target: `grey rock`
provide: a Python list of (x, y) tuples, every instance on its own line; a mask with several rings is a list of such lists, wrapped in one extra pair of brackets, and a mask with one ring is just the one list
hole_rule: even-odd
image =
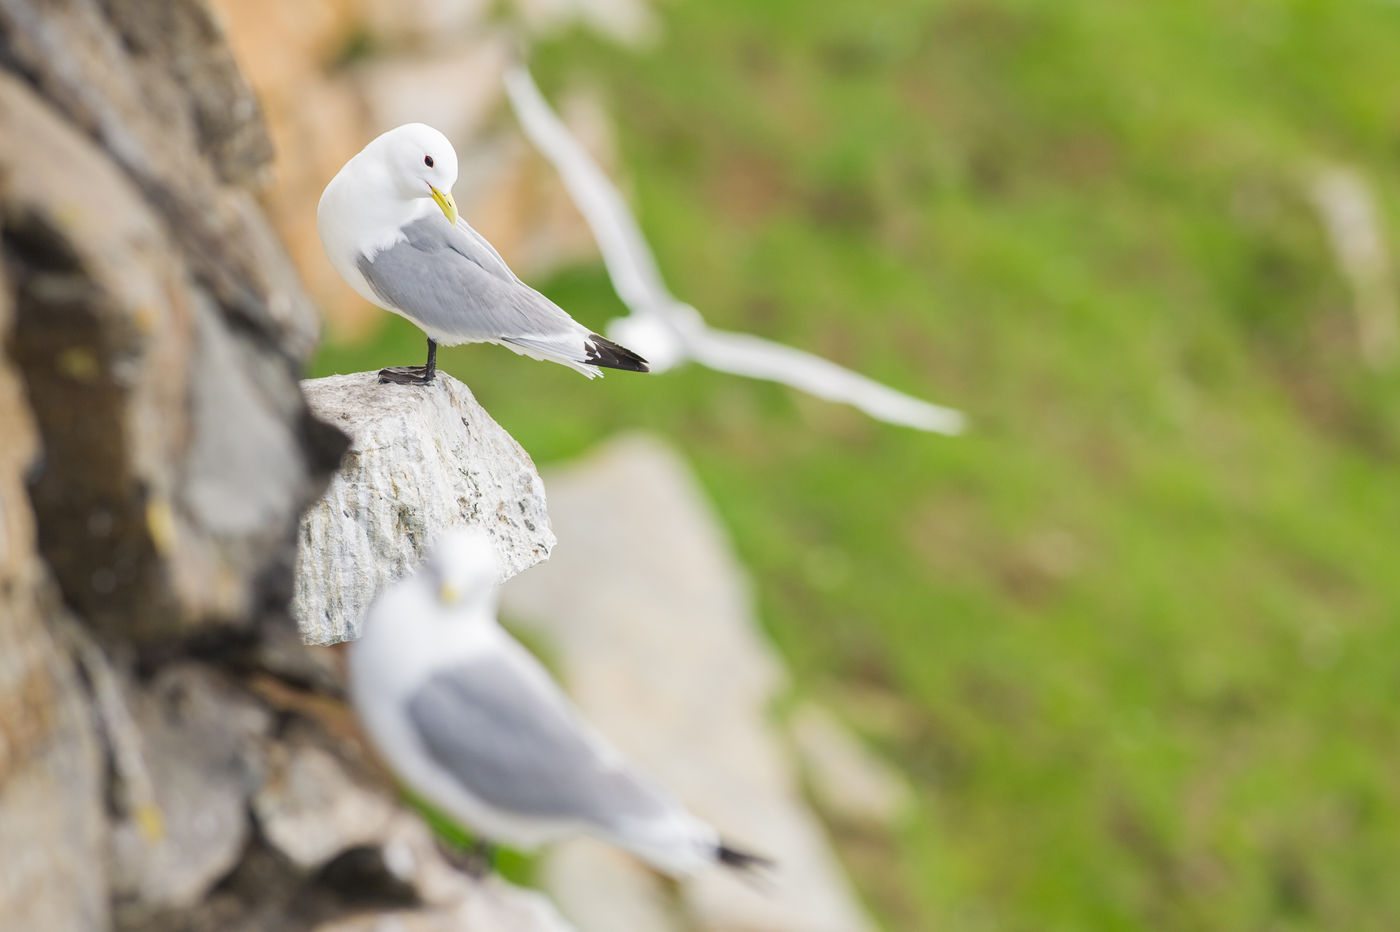
[(317, 932), (374, 932), (391, 929), (401, 932), (456, 932), (478, 930), (488, 932), (572, 932), (573, 928), (560, 916), (556, 908), (540, 892), (518, 888), (494, 875), (476, 879), (453, 868), (444, 860), (439, 847), (420, 819), (400, 810), (381, 833), (374, 849), (380, 860), (380, 868), (411, 887), (418, 902), (398, 908), (337, 917), (314, 926)]
[(464, 384), (442, 373), (430, 386), (379, 385), (375, 373), (357, 373), (304, 382), (303, 388), (315, 414), (354, 438), (340, 470), (321, 499), (307, 511), (301, 522), (293, 613), (308, 644), (329, 644), (357, 637), (359, 621), (376, 593), (388, 582), (415, 570), (431, 542), (449, 527), (483, 527), (496, 542), (506, 578), (547, 558), (556, 541), (545, 508), (544, 486), (527, 454), (481, 407)]
[(499, 880), (490, 879), (476, 884), (476, 894), (468, 899), (458, 911), (458, 925), (443, 925), (442, 932), (458, 929), (498, 929), (502, 932), (573, 932), (573, 928), (546, 897), (538, 892), (524, 890)]
[[(737, 845), (755, 850), (778, 862), (770, 883), (751, 884), (727, 871), (707, 871), (682, 884), (683, 926), (715, 930), (845, 932), (871, 929), (816, 815), (804, 803), (797, 775), (768, 708), (787, 683), (779, 661), (760, 633), (744, 576), (699, 485), (677, 455), (654, 439), (635, 437), (613, 442), (581, 463), (549, 475), (551, 515), (562, 545), (547, 564), (504, 588), (504, 611), (550, 642), (565, 684), (587, 719)], [(618, 914), (576, 899), (592, 890), (623, 889), (634, 881), (571, 878), (568, 864), (550, 859), (545, 874), (564, 911), (589, 932), (607, 927), (584, 923), (586, 917)], [(604, 861), (578, 858), (590, 873), (605, 870)]]
[[(183, 911), (197, 904), (215, 883), (235, 866), (248, 836), (247, 789), (261, 779), (260, 739), (271, 727), (271, 716), (257, 703), (209, 667), (186, 663), (164, 667), (152, 682), (143, 686), (127, 685), (126, 698), (144, 770), (152, 791), (156, 820), (138, 811), (128, 811), (112, 826), (112, 882), (121, 924), (129, 928), (146, 928), (159, 914)], [(119, 756), (116, 742), (132, 740), (116, 733), (118, 725), (109, 714), (104, 725), (112, 755)]]
[(447, 861), (435, 837), (419, 816), (400, 807), (383, 788), (364, 780), (360, 769), (304, 723), (273, 742), (269, 777), (253, 799), (259, 828), (236, 868), (197, 909), (126, 927), (148, 932), (203, 930), (222, 932), (273, 932), (314, 929), (320, 932), (393, 929), (444, 932), (479, 929), (494, 932), (571, 932), (552, 905), (538, 892), (519, 889), (495, 876), (479, 879), (464, 874)]
[[(73, 666), (42, 621), (46, 613), (61, 610), (24, 588), (20, 578), (0, 561), (0, 912), (6, 927), (20, 929), (101, 929), (106, 923), (107, 893), (103, 854), (105, 826), (101, 750)], [(0, 495), (8, 497), (12, 488), (3, 488)]]
[(268, 775), (253, 797), (253, 809), (264, 837), (272, 847), (303, 871), (315, 871), (349, 848), (369, 844), (382, 837), (396, 808), (380, 788), (366, 786), (353, 779), (338, 759), (328, 751), (308, 741), (292, 739), (277, 744), (270, 756)]
[(909, 812), (912, 802), (912, 789), (900, 774), (870, 751), (828, 711), (808, 701), (793, 711), (787, 722), (808, 785), (824, 811), (843, 821), (879, 830), (892, 827)]
[(315, 926), (315, 932), (476, 932), (573, 932), (574, 928), (564, 920), (549, 900), (539, 893), (501, 883), (483, 885), (479, 895), (454, 906), (416, 908), (355, 915)]
[(553, 846), (541, 864), (539, 881), (576, 925), (587, 932), (645, 930), (649, 932), (686, 932), (691, 926), (676, 910), (671, 894), (645, 864), (617, 849), (589, 838), (578, 838)]

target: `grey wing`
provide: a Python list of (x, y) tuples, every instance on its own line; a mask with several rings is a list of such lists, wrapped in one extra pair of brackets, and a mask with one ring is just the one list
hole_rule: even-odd
[(409, 718), (431, 757), (456, 777), (475, 796), (493, 807), (524, 817), (564, 819), (613, 828), (627, 822), (663, 817), (673, 809), (671, 801), (616, 760), (603, 757), (566, 707), (532, 688), (530, 682), (503, 663), (481, 661), (450, 668), (432, 676), (408, 701)]
[(455, 337), (463, 342), (513, 340), (586, 331), (559, 307), (517, 279), (486, 241), (447, 224), (441, 217), (429, 216), (404, 227), (405, 239), (368, 258), (362, 256), (356, 264), (374, 291), (384, 302), (406, 314), (430, 332)]
[(495, 248), (488, 240), (468, 224), (464, 218), (459, 217), (455, 225), (457, 230), (473, 242), (477, 248), (476, 259), (483, 267), (500, 277), (523, 283), (508, 266)]

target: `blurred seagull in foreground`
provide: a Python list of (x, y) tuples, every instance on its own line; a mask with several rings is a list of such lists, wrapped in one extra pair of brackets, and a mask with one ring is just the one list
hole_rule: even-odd
[(437, 346), (474, 342), (495, 342), (524, 355), (566, 365), (591, 378), (600, 375), (598, 366), (645, 372), (649, 369), (643, 358), (581, 326), (559, 307), (517, 278), (487, 240), (460, 218), (451, 191), (459, 173), (456, 152), (442, 132), (416, 122), (383, 133), (347, 162), (325, 188), (317, 209), (318, 230), (328, 257), (340, 276), (367, 301), (409, 319), (425, 332), (429, 344), (426, 366), (381, 369), (380, 382), (427, 384), (435, 377)]
[(361, 638), (350, 647), (350, 693), (358, 716), (383, 757), (408, 787), (441, 810), (493, 841), (525, 849), (580, 833), (592, 834), (635, 853), (663, 872), (684, 877), (715, 861), (738, 869), (765, 865), (766, 860), (724, 845), (715, 829), (690, 814), (661, 788), (631, 768), (618, 752), (586, 724), (540, 664), (495, 619), (497, 564), (494, 546), (482, 531), (457, 531), (442, 538), (418, 573), (386, 588), (366, 613)]
[(592, 231), (617, 294), (632, 313), (609, 324), (609, 334), (644, 351), (654, 371), (661, 371), (690, 360), (720, 371), (783, 383), (823, 399), (850, 404), (876, 419), (937, 433), (958, 434), (965, 428), (962, 413), (909, 396), (820, 357), (760, 337), (708, 328), (698, 311), (668, 293), (651, 251), (619, 192), (554, 113), (523, 64), (515, 64), (506, 72), (505, 83), (509, 98), (527, 136), (553, 164)]

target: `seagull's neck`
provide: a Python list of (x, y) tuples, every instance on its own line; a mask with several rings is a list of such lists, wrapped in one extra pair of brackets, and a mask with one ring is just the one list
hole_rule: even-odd
[(426, 216), (441, 212), (431, 197), (404, 198), (386, 173), (372, 164), (353, 159), (331, 183), (323, 200), (320, 219), (323, 238), (329, 233), (346, 251), (351, 261), (357, 261), (357, 254), (370, 258), (404, 239), (403, 228)]
[(373, 259), (379, 252), (406, 239), (404, 229), (419, 219), (441, 212), (439, 207), (429, 198), (408, 199), (396, 198), (372, 205), (363, 205), (363, 233), (357, 237), (356, 248), (368, 259)]
[(404, 693), (439, 670), (471, 662), (498, 649), (507, 636), (483, 605), (445, 612), (435, 595), (410, 580), (408, 587), (401, 587), (388, 594), (380, 612), (371, 611), (359, 638), (351, 647), (351, 664), (390, 693)]

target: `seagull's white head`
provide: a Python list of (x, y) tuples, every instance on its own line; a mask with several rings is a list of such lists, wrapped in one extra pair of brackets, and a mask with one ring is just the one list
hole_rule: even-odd
[(438, 540), (424, 564), (423, 572), (433, 584), (438, 599), (445, 606), (477, 603), (494, 592), (500, 575), (496, 548), (489, 536), (479, 529), (458, 529), (447, 532)]
[(456, 224), (458, 213), (451, 191), (458, 176), (458, 159), (453, 147), (445, 135), (426, 124), (412, 123), (402, 125), (381, 135), (369, 145), (387, 170), (390, 181), (397, 192), (406, 198), (430, 197), (437, 203), (450, 223)]

